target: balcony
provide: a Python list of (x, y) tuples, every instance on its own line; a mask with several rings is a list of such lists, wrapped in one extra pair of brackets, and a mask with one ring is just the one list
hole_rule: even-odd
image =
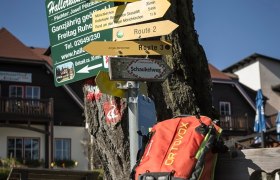
[(220, 125), (223, 130), (236, 131), (248, 131), (250, 127), (250, 123), (247, 116), (243, 114), (244, 115), (236, 115), (224, 116), (220, 116)]
[(50, 121), (53, 117), (53, 99), (41, 99), (37, 100), (33, 99), (13, 98), (0, 97), (0, 121), (13, 122), (21, 122), (28, 121), (39, 122), (43, 122)]

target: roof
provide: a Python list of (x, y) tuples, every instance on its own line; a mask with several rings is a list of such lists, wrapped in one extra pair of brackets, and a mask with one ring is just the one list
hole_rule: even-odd
[(41, 59), (45, 60), (48, 64), (52, 66), (52, 61), (51, 57), (45, 54), (48, 49), (46, 48), (38, 48), (32, 47), (30, 48), (36, 55), (40, 56)]
[(7, 30), (5, 28), (1, 28), (3, 29), (0, 29), (0, 57), (11, 58), (17, 59), (36, 60), (42, 60), (42, 58), (29, 49), (31, 48), (26, 46), (19, 40), (14, 36)]
[(211, 77), (211, 79), (220, 79), (227, 80), (231, 80), (231, 78), (224, 73), (219, 70), (211, 64), (208, 64), (209, 69)]
[(278, 59), (264, 55), (256, 53), (253, 54), (243, 59), (232, 65), (228, 67), (221, 71), (226, 72), (230, 72), (232, 73), (241, 68), (258, 60), (257, 59), (257, 58), (261, 58), (269, 60), (275, 61), (280, 63), (280, 59)]
[[(52, 61), (50, 56), (47, 55), (50, 53), (50, 47), (49, 49), (45, 48), (40, 48), (28, 47), (25, 45), (18, 39), (13, 35), (7, 30), (7, 29), (4, 28), (0, 29), (0, 60), (17, 62), (32, 63), (40, 63), (44, 64), (52, 73)], [(66, 85), (61, 86), (66, 90), (66, 92), (70, 94), (72, 98), (76, 101), (81, 108), (85, 108), (82, 101), (70, 87)]]
[(243, 85), (237, 81), (238, 79), (239, 78), (235, 75), (228, 73), (226, 73), (222, 72), (212, 65), (210, 64), (208, 64), (211, 77), (213, 83), (230, 84), (235, 86), (240, 94), (241, 94), (244, 98), (255, 111), (255, 105), (253, 100), (255, 97), (256, 92)]

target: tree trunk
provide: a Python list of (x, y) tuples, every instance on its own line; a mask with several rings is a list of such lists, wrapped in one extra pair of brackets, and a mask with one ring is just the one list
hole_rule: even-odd
[[(174, 71), (164, 83), (147, 83), (149, 97), (153, 99), (157, 108), (158, 122), (170, 118), (180, 114), (195, 114), (196, 109), (200, 109), (202, 115), (206, 115), (211, 117), (211, 83), (210, 74), (208, 69), (208, 65), (204, 51), (198, 41), (198, 36), (194, 28), (194, 15), (192, 9), (192, 0), (172, 0), (169, 10), (164, 18), (172, 21), (180, 25), (172, 34), (161, 38), (171, 40), (173, 45), (173, 55), (162, 57)], [(117, 98), (104, 94), (100, 95), (93, 84), (88, 83), (84, 86), (85, 102), (85, 112), (86, 120), (89, 125), (89, 130), (94, 140), (93, 145), (97, 151), (97, 153), (101, 160), (105, 171), (105, 179), (111, 180), (129, 179), (130, 165), (129, 155), (128, 122), (127, 106), (126, 99)], [(106, 122), (105, 112), (104, 108), (107, 103), (115, 104), (120, 118), (113, 122)]]
[(198, 107), (202, 115), (212, 116), (211, 81), (207, 60), (203, 49), (198, 40), (198, 36), (194, 27), (194, 22), (195, 18), (193, 12), (193, 7), (192, 0), (171, 0), (171, 6), (166, 16), (166, 18), (178, 24), (179, 26), (171, 35), (162, 37), (167, 40), (171, 40), (173, 45), (173, 56), (164, 56), (163, 58), (174, 71), (168, 78), (167, 80), (162, 83), (148, 83), (148, 89), (149, 95), (155, 102), (159, 121), (181, 114), (195, 114)]

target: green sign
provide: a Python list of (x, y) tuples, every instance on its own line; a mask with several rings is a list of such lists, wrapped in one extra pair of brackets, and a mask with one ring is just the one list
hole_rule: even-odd
[(113, 7), (114, 3), (110, 2), (90, 2), (87, 0), (46, 0), (46, 8), (48, 20), (48, 28), (49, 32), (52, 56), (53, 61), (54, 81), (56, 86), (59, 86), (94, 76), (101, 70), (108, 71), (108, 57), (102, 56), (93, 56), (84, 51), (83, 47), (87, 44), (93, 41), (112, 41), (112, 29), (92, 33), (92, 12)]

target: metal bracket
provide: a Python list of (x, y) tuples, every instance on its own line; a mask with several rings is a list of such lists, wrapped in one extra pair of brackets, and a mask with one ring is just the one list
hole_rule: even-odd
[(138, 101), (138, 97), (129, 97), (129, 101), (127, 102), (132, 103), (137, 103)]
[(139, 89), (140, 85), (139, 86), (139, 82), (131, 81), (127, 81), (126, 84), (118, 83), (116, 83), (117, 88), (126, 90), (132, 88)]

